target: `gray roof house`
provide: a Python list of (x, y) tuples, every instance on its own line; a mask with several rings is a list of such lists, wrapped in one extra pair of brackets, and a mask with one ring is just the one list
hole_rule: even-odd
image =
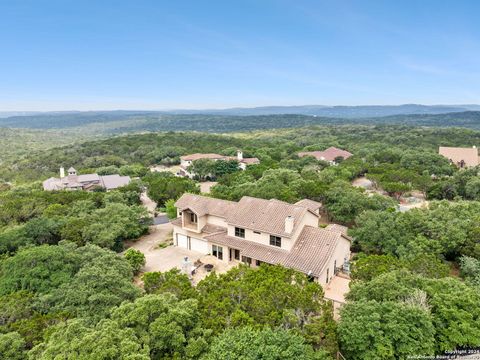
[(60, 168), (60, 177), (58, 178), (53, 177), (48, 179), (43, 182), (43, 188), (45, 191), (66, 190), (92, 190), (95, 188), (103, 188), (107, 190), (115, 189), (129, 184), (131, 180), (129, 176), (121, 176), (117, 174), (113, 175), (107, 175), (101, 176), (97, 174), (86, 174), (78, 175), (76, 170), (72, 167), (68, 169), (68, 175), (65, 176), (64, 168)]

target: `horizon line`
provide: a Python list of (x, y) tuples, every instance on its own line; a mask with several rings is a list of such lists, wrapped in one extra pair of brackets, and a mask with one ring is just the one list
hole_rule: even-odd
[(248, 106), (213, 107), (201, 108), (196, 107), (168, 108), (120, 108), (108, 109), (102, 108), (83, 110), (74, 109), (54, 110), (4, 110), (0, 109), (0, 113), (61, 113), (84, 112), (107, 112), (124, 111), (163, 112), (186, 111), (222, 111), (231, 110), (254, 109), (258, 109), (274, 107), (280, 108), (297, 107), (322, 107), (326, 108), (345, 107), (371, 107), (375, 106), (388, 107), (395, 107), (412, 105), (432, 107), (436, 106), (443, 107), (480, 106), (480, 104), (471, 103), (449, 104), (435, 103), (431, 104), (421, 103), (410, 103), (388, 104), (377, 104), (373, 103), (374, 104), (341, 105), (343, 104), (331, 105), (314, 104), (292, 105), (270, 105)]

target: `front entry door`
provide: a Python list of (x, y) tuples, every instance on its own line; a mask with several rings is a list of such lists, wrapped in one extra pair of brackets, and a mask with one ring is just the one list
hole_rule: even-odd
[(235, 260), (240, 260), (240, 250), (231, 248), (229, 248), (229, 259), (230, 261)]

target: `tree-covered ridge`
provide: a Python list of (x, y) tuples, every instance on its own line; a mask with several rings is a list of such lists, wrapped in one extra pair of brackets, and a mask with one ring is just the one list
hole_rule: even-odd
[(87, 133), (93, 128), (105, 134), (113, 134), (121, 132), (158, 131), (190, 131), (225, 132), (297, 127), (310, 125), (373, 124), (397, 125), (464, 127), (479, 128), (480, 122), (480, 114), (478, 107), (431, 107), (410, 105), (395, 107), (370, 106), (358, 107), (344, 107), (304, 108), (300, 107), (279, 109), (239, 109), (235, 111), (207, 111), (203, 112), (189, 111), (174, 113), (156, 111), (114, 111), (47, 113), (0, 118), (0, 127), (40, 129), (75, 129), (79, 134), (83, 131)]
[(57, 114), (40, 114), (0, 119), (0, 145), (18, 144), (18, 146), (1, 147), (5, 150), (0, 155), (0, 162), (21, 155), (27, 155), (33, 150), (39, 150), (100, 138), (105, 138), (113, 135), (165, 131), (194, 131), (216, 133), (249, 132), (276, 129), (285, 129), (309, 126), (346, 126), (365, 125), (372, 126), (391, 125), (461, 127), (475, 129), (480, 129), (480, 112), (476, 111), (456, 112), (441, 114), (419, 114), (407, 113), (381, 117), (364, 116), (360, 118), (352, 117), (311, 116), (295, 114), (259, 115), (245, 116), (194, 114), (158, 114), (154, 112), (96, 112)]
[(1, 177), (5, 180), (25, 180), (30, 181), (57, 175), (60, 164), (88, 171), (101, 167), (114, 165), (118, 167), (124, 165), (141, 164), (145, 166), (157, 164), (177, 164), (181, 155), (199, 152), (214, 152), (234, 156), (239, 148), (243, 150), (245, 157), (257, 157), (263, 162), (271, 160), (294, 159), (298, 151), (322, 150), (330, 146), (334, 146), (348, 150), (361, 158), (379, 151), (396, 151), (395, 157), (399, 157), (407, 150), (416, 153), (437, 153), (439, 146), (470, 146), (480, 143), (480, 132), (463, 129), (446, 129), (418, 128), (399, 126), (319, 126), (290, 130), (281, 130), (240, 134), (222, 135), (188, 132), (172, 133), (156, 133), (122, 136), (109, 139), (75, 144), (69, 146), (33, 153), (23, 160), (15, 159), (0, 166)]

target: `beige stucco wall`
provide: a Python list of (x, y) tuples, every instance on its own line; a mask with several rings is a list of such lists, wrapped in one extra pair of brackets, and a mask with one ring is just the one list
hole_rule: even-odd
[[(253, 241), (261, 244), (268, 245), (269, 245), (269, 234), (265, 233), (256, 234), (250, 229), (245, 229), (245, 240)], [(234, 237), (235, 237), (235, 226), (229, 225), (228, 226), (228, 235)]]
[(324, 287), (328, 284), (326, 280), (327, 269), (329, 269), (329, 283), (334, 275), (334, 265), (336, 259), (336, 266), (340, 267), (343, 265), (345, 257), (350, 258), (350, 249), (351, 243), (347, 238), (341, 237), (333, 253), (322, 272), (317, 281)]
[(215, 225), (218, 226), (227, 227), (228, 225), (225, 220), (226, 219), (221, 217), (210, 215), (208, 215), (207, 218), (206, 222), (209, 224)]
[[(295, 231), (290, 238), (282, 237), (282, 244), (281, 248), (286, 250), (290, 250), (300, 234), (304, 226), (312, 226), (317, 227), (318, 225), (319, 218), (315, 215), (309, 212), (307, 212), (303, 217)], [(245, 239), (256, 242), (261, 244), (270, 246), (270, 234), (268, 233), (262, 232), (259, 234), (254, 233), (254, 231), (250, 229), (245, 229)], [(228, 235), (235, 237), (235, 226), (228, 225)]]
[(290, 250), (291, 246), (293, 246), (293, 244), (297, 239), (304, 227), (305, 226), (309, 226), (318, 227), (319, 221), (319, 217), (315, 215), (308, 211), (307, 211), (305, 215), (302, 219), (299, 225), (296, 230), (293, 234), (292, 237), (293, 241), (290, 245), (290, 247), (286, 250)]
[(207, 215), (203, 215), (205, 216), (201, 216), (197, 217), (198, 223), (198, 231), (200, 232), (207, 223)]
[(175, 245), (176, 243), (176, 233), (192, 237), (193, 238), (202, 238), (199, 233), (188, 230), (185, 228), (184, 228), (177, 226), (173, 226), (173, 240)]
[(214, 244), (223, 248), (223, 258), (221, 261), (228, 263), (229, 261), (229, 247), (224, 245), (215, 244), (214, 242), (210, 242), (209, 240), (208, 244), (209, 248), (209, 254), (213, 254), (213, 250), (212, 248)]

